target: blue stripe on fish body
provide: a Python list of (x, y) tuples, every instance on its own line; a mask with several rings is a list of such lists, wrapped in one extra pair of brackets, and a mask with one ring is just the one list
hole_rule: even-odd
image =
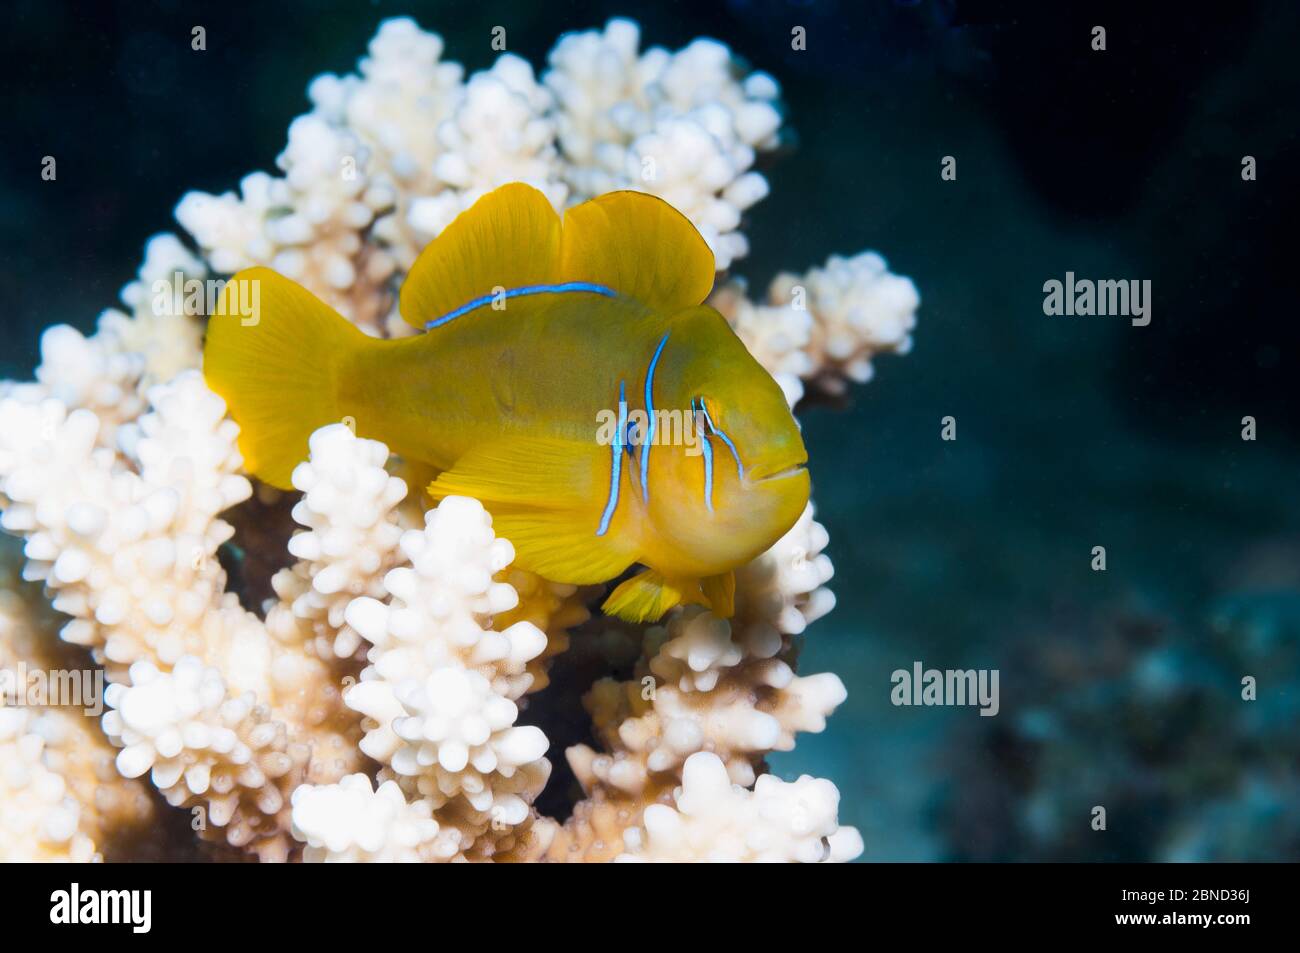
[[(617, 297), (617, 292), (605, 286), (588, 282), (575, 281), (562, 283), (525, 286), (504, 290), (500, 295), (507, 299), (535, 294), (550, 293), (593, 293), (609, 297)], [(446, 314), (426, 323), (425, 330), (431, 330), (446, 324), (460, 316), (492, 302), (496, 299), (497, 294), (486, 294), (474, 299)]]
[(652, 394), (653, 379), (656, 367), (669, 335), (666, 332), (659, 342), (647, 369), (645, 385), (645, 411), (647, 415), (647, 427), (641, 450), (640, 465), (640, 474), (644, 503), (649, 503), (648, 470), (650, 449), (655, 436), (656, 424)]
[(622, 454), (624, 446), (623, 437), (626, 428), (627, 408), (625, 394), (625, 382), (620, 380), (619, 399), (619, 422), (612, 447), (611, 477), (609, 494), (596, 536), (605, 535), (619, 503)]

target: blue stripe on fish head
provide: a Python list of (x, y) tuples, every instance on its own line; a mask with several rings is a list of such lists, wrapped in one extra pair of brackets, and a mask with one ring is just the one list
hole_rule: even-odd
[(617, 509), (620, 497), (621, 467), (625, 444), (623, 442), (627, 426), (627, 411), (625, 387), (625, 381), (619, 381), (619, 422), (615, 431), (614, 440), (611, 449), (611, 472), (609, 494), (596, 535), (601, 537), (607, 533), (611, 521)]
[(646, 434), (641, 448), (640, 461), (640, 476), (644, 503), (649, 504), (650, 494), (648, 480), (649, 454), (655, 438), (656, 422), (653, 399), (653, 385), (656, 368), (670, 334), (665, 332), (658, 344), (646, 370), (644, 393), (646, 418)]

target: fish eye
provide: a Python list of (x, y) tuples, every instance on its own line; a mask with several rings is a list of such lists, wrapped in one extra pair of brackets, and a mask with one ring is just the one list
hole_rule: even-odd
[[(736, 464), (738, 477), (743, 480), (745, 471), (735, 444), (727, 433), (715, 424), (709, 410), (706, 400), (703, 396), (699, 396), (692, 400), (692, 407), (697, 419), (697, 427), (702, 428), (698, 432), (712, 436), (717, 436), (727, 447)], [(702, 423), (698, 422), (702, 416)]]
[(700, 435), (708, 435), (712, 433), (712, 429), (709, 422), (707, 412), (704, 408), (703, 397), (692, 398), (691, 409), (696, 433)]

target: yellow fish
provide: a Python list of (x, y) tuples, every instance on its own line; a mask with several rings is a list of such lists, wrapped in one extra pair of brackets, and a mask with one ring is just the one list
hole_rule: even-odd
[(241, 321), (234, 307), (209, 322), (204, 374), (241, 426), (240, 447), (250, 471), (270, 484), (289, 489), (292, 469), (307, 457), (309, 434), (325, 424), (350, 419), (358, 435), (382, 441), (403, 457), (432, 467), (431, 499), (464, 494), (479, 499), (516, 551), (516, 564), (558, 583), (591, 584), (613, 580), (635, 563), (647, 568), (614, 589), (604, 611), (631, 621), (655, 620), (679, 602), (702, 603), (723, 617), (733, 614), (734, 570), (770, 547), (798, 519), (809, 497), (806, 448), (781, 390), (715, 310), (702, 304), (714, 281), (713, 254), (688, 220), (664, 201), (639, 192), (614, 192), (570, 209), (561, 220), (542, 193), (517, 182), (486, 194), (423, 250), (400, 291), (400, 315), (425, 334), (389, 340), (368, 337), (301, 286), (263, 267), (241, 271), (225, 290), (228, 302), (255, 281), (257, 313)]

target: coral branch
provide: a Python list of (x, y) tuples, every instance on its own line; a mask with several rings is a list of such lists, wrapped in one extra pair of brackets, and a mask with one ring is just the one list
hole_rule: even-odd
[(855, 828), (840, 826), (837, 821), (838, 792), (832, 783), (804, 775), (791, 784), (769, 775), (758, 778), (752, 791), (732, 783), (720, 758), (704, 752), (691, 755), (684, 767), (682, 784), (674, 796), (675, 808), (659, 803), (646, 808), (641, 828), (627, 834), (629, 851), (615, 859), (621, 862), (842, 862), (854, 859), (862, 852), (862, 840)]
[(814, 268), (802, 276), (782, 272), (772, 281), (765, 304), (747, 301), (743, 282), (732, 281), (716, 289), (709, 302), (728, 319), (748, 348), (781, 385), (792, 407), (804, 395), (804, 380), (827, 393), (842, 394), (849, 383), (865, 383), (873, 376), (872, 359), (877, 353), (909, 353), (919, 295), (911, 280), (889, 272), (884, 259), (872, 251), (849, 258), (831, 256), (823, 268)]

